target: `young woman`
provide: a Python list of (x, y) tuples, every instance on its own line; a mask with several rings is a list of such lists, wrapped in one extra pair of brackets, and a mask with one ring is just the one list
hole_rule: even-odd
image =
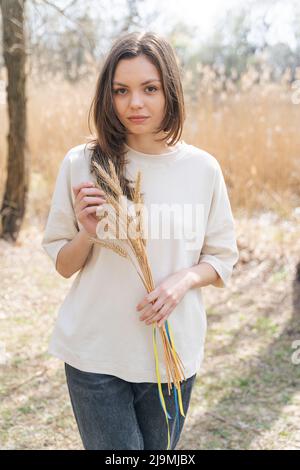
[[(132, 449), (175, 449), (183, 427), (197, 373), (203, 359), (207, 321), (200, 288), (210, 284), (219, 287), (226, 287), (238, 258), (233, 216), (220, 164), (211, 154), (180, 139), (185, 117), (183, 94), (178, 63), (172, 47), (163, 37), (151, 32), (123, 34), (113, 45), (100, 72), (92, 105), (95, 136), (89, 142), (70, 149), (62, 161), (56, 182), (42, 244), (60, 274), (66, 278), (77, 275), (60, 309), (48, 352), (64, 361), (67, 383), (72, 406), (84, 448), (113, 450)], [(105, 191), (98, 189), (94, 161), (108, 170), (108, 158), (113, 161), (124, 192), (132, 201), (130, 188), (140, 169), (142, 176), (141, 188), (152, 229), (147, 234), (147, 252), (156, 288), (148, 294), (135, 270), (129, 261), (92, 241), (99, 221), (96, 212), (105, 201)], [(158, 352), (163, 394), (170, 419), (170, 441), (158, 391), (152, 340), (153, 323), (160, 327), (167, 319), (172, 328), (176, 350), (184, 366), (185, 379), (180, 383), (184, 415), (177, 413), (173, 394), (169, 395), (162, 345), (158, 342)], [(157, 234), (157, 214), (174, 229), (181, 229), (181, 236)]]

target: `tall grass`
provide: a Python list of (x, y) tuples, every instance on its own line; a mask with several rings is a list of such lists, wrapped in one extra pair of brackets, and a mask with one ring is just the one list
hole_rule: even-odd
[[(284, 216), (300, 203), (300, 135), (299, 131), (300, 115), (300, 81), (290, 82), (290, 69), (286, 71), (278, 82), (272, 82), (270, 78), (271, 70), (267, 67), (263, 68), (260, 75), (251, 66), (238, 83), (222, 74), (218, 75), (209, 67), (198, 65), (199, 85), (196, 95), (188, 99), (190, 113), (186, 123), (186, 133), (188, 140), (213, 154), (219, 161), (223, 170), (233, 206), (245, 210), (248, 214), (261, 210), (275, 210)], [(195, 76), (186, 75), (185, 85), (196, 79)], [(300, 67), (295, 78), (300, 80)]]
[[(215, 69), (199, 64), (196, 73), (186, 73), (184, 77), (184, 88), (186, 92), (187, 116), (183, 137), (186, 142), (191, 143), (213, 154), (220, 162), (226, 181), (232, 205), (234, 210), (241, 209), (248, 213), (261, 210), (277, 210), (283, 215), (288, 214), (293, 208), (300, 205), (300, 135), (299, 131), (300, 115), (300, 82), (290, 83), (288, 69), (279, 82), (273, 83), (270, 78), (270, 71), (267, 67), (259, 74), (251, 67), (237, 83), (233, 72), (231, 78), (216, 73)], [(32, 221), (35, 216), (37, 220), (44, 220), (47, 213), (55, 179), (60, 162), (69, 148), (86, 141), (85, 137), (89, 134), (87, 123), (87, 113), (94, 92), (96, 79), (96, 73), (76, 84), (71, 84), (59, 78), (43, 78), (42, 82), (35, 77), (30, 77), (27, 85), (28, 103), (28, 132), (31, 167), (29, 202), (26, 219)], [(5, 125), (0, 127), (0, 189), (2, 195), (6, 176), (6, 139), (7, 127), (6, 106), (2, 103), (0, 107), (0, 120)], [(190, 93), (191, 85), (196, 83), (196, 92)], [(297, 77), (300, 80), (300, 70)]]

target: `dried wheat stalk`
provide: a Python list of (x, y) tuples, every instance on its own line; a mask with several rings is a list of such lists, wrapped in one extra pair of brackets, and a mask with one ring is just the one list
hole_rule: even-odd
[[(128, 211), (124, 211), (123, 206), (119, 203), (119, 199), (125, 196), (122, 190), (113, 162), (109, 160), (110, 175), (95, 161), (94, 164), (100, 189), (104, 189), (101, 184), (101, 180), (105, 182), (113, 193), (113, 196), (106, 193), (106, 200), (108, 205), (113, 209), (113, 214), (108, 210), (108, 222), (112, 223), (117, 229), (117, 233), (110, 233), (110, 236), (113, 241), (107, 239), (103, 240), (98, 238), (90, 237), (92, 241), (114, 251), (115, 253), (127, 258), (131, 261), (139, 275), (148, 293), (154, 290), (155, 287), (146, 251), (146, 239), (141, 236), (141, 227), (143, 227), (142, 210), (135, 211), (135, 204), (143, 204), (144, 202), (140, 192), (141, 184), (141, 172), (138, 170), (135, 186), (133, 192), (133, 203), (135, 216), (128, 215)], [(164, 324), (159, 330), (161, 335), (164, 352), (166, 368), (168, 379), (168, 386), (169, 394), (172, 387), (171, 380), (175, 385), (177, 389), (180, 389), (180, 382), (185, 379), (182, 363), (174, 348), (171, 344)], [(134, 226), (137, 237), (131, 237), (127, 229), (130, 224)], [(101, 220), (101, 215), (97, 217)], [(123, 236), (120, 240), (120, 234)]]

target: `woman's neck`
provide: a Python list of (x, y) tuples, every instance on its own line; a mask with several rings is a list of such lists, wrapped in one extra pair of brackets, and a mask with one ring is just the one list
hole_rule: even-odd
[(139, 152), (147, 154), (157, 154), (157, 155), (169, 152), (174, 151), (174, 146), (170, 146), (165, 142), (159, 142), (154, 140), (153, 138), (149, 139), (141, 138), (136, 138), (140, 136), (135, 136), (129, 135), (126, 140), (126, 144), (133, 149)]

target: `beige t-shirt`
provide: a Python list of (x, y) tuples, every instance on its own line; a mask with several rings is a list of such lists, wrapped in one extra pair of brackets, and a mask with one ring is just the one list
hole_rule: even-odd
[[(126, 146), (128, 163), (126, 167), (127, 176), (134, 180), (139, 169), (142, 173), (141, 190), (144, 194), (144, 204), (148, 215), (147, 252), (154, 280), (156, 286), (173, 273), (203, 261), (212, 265), (221, 277), (215, 287), (226, 287), (231, 276), (233, 268), (239, 258), (233, 216), (221, 168), (216, 158), (207, 152), (183, 141), (177, 142), (174, 151), (158, 155), (144, 154)], [(94, 244), (83, 268), (76, 273), (73, 284), (59, 308), (48, 351), (52, 355), (83, 371), (110, 374), (131, 382), (157, 382), (153, 344), (153, 326), (139, 320), (140, 312), (135, 309), (147, 293), (140, 278), (131, 262), (108, 249)], [(82, 226), (75, 216), (73, 186), (85, 181), (96, 181), (89, 171), (90, 153), (88, 145), (82, 144), (69, 150), (61, 163), (56, 181), (47, 222), (42, 242), (43, 247), (55, 266), (59, 250), (74, 237)], [(167, 319), (173, 332), (175, 348), (184, 366), (185, 377), (189, 378), (197, 372), (203, 360), (207, 321), (200, 288), (190, 288)], [(159, 332), (157, 327), (157, 343), (161, 381), (168, 382), (165, 367), (163, 349)]]

